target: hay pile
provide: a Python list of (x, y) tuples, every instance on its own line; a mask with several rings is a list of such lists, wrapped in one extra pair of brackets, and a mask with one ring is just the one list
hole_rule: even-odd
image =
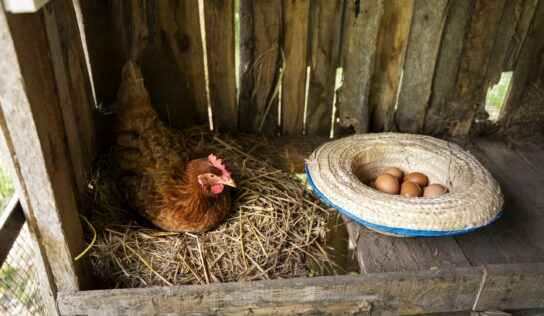
[[(265, 143), (262, 138), (245, 137), (237, 139), (217, 136), (194, 128), (180, 133), (180, 142), (197, 156), (205, 156), (212, 152), (224, 159), (239, 185), (234, 195), (233, 210), (224, 222), (208, 233), (200, 234), (166, 232), (137, 221), (118, 199), (112, 177), (109, 157), (100, 162), (90, 186), (91, 201), (86, 214), (97, 232), (97, 240), (89, 253), (95, 272), (108, 287), (139, 287), (273, 279), (305, 276), (323, 268), (334, 265), (321, 245), (327, 230), (327, 221), (332, 210), (288, 174), (272, 165), (281, 166), (287, 164), (278, 149)], [(88, 240), (92, 239), (92, 233), (87, 233)]]

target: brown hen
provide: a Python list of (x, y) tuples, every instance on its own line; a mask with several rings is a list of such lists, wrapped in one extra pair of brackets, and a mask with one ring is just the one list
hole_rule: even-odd
[(162, 229), (181, 232), (204, 232), (218, 225), (228, 213), (231, 207), (231, 197), (229, 189), (224, 186), (235, 187), (235, 183), (222, 161), (212, 154), (205, 158), (197, 159), (187, 162), (189, 155), (179, 144), (177, 136), (159, 118), (152, 106), (139, 67), (133, 62), (128, 62), (123, 68), (121, 85), (118, 94), (119, 106), (115, 152), (116, 160), (121, 171), (117, 179), (117, 187), (125, 201), (143, 217)]

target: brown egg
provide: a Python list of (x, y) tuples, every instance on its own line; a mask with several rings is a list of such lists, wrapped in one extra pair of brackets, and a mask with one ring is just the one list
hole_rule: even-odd
[(399, 192), (399, 183), (396, 177), (393, 176), (389, 174), (384, 173), (377, 177), (375, 181), (375, 185), (376, 189), (382, 192), (390, 194), (398, 194)]
[(427, 185), (428, 181), (427, 177), (422, 173), (418, 172), (412, 172), (404, 177), (403, 182), (404, 182), (408, 181), (417, 183), (420, 187), (424, 187)]
[(424, 197), (435, 197), (440, 196), (446, 193), (447, 193), (447, 189), (443, 186), (439, 184), (431, 184), (425, 188), (423, 194)]
[(390, 174), (394, 176), (399, 180), (397, 181), (401, 181), (403, 177), (403, 171), (398, 168), (394, 167), (390, 167), (383, 171), (383, 173), (384, 173)]
[(420, 187), (417, 183), (409, 181), (407, 181), (402, 183), (401, 187), (400, 194), (401, 195), (409, 197), (420, 197), (422, 192)]

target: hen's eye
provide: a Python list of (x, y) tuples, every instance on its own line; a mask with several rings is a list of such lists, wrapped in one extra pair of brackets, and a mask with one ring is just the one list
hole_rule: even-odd
[(213, 178), (216, 176), (214, 174), (210, 174), (210, 177)]

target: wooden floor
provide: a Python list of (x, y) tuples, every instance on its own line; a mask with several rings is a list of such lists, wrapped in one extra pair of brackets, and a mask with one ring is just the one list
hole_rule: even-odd
[(505, 198), (504, 214), (498, 221), (489, 226), (470, 233), (449, 237), (399, 238), (385, 236), (372, 231), (346, 218), (351, 244), (356, 247), (357, 255), (362, 273), (423, 270), (438, 268), (473, 266), (490, 264), (544, 262), (544, 151), (543, 146), (515, 143), (501, 139), (476, 139), (461, 145), (470, 152), (490, 171), (500, 184)]

